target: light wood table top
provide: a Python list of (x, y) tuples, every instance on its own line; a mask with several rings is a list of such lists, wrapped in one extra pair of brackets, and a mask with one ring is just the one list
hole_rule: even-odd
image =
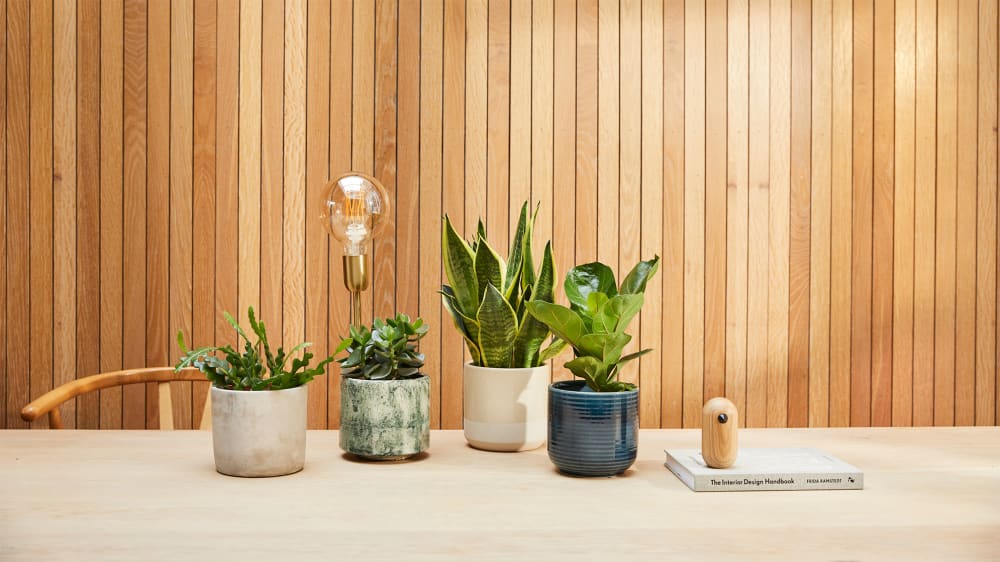
[(341, 455), (335, 431), (310, 431), (304, 472), (274, 479), (238, 479), (215, 473), (209, 431), (0, 431), (0, 560), (302, 559), (529, 560), (653, 559), (932, 560), (1000, 559), (1000, 428), (741, 430), (741, 447), (808, 446), (824, 449), (865, 471), (864, 491), (822, 491), (715, 493), (693, 493), (664, 467), (663, 448), (700, 447), (697, 430), (642, 430), (637, 464), (622, 477), (589, 479), (564, 477), (554, 470), (543, 448), (529, 453), (486, 453), (466, 447), (461, 431), (433, 431), (430, 453), (420, 460), (395, 464), (354, 462)]

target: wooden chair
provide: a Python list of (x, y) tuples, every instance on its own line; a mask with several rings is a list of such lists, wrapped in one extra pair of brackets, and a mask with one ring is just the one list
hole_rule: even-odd
[[(82, 378), (62, 385), (48, 392), (31, 402), (21, 410), (21, 418), (28, 422), (33, 422), (45, 414), (49, 414), (49, 428), (56, 429), (63, 429), (59, 408), (61, 404), (80, 395), (106, 388), (131, 384), (158, 383), (159, 423), (161, 430), (174, 430), (170, 381), (182, 381), (201, 382), (206, 381), (205, 375), (195, 369), (186, 369), (176, 373), (172, 367), (157, 367), (102, 373)], [(206, 429), (211, 427), (210, 393), (206, 398), (200, 429)]]

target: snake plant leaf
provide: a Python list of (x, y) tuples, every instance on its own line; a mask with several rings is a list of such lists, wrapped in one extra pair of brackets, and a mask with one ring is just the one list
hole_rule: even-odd
[(479, 238), (478, 243), (477, 250), (474, 257), (474, 262), (475, 272), (478, 284), (478, 289), (477, 300), (481, 301), (487, 285), (492, 284), (496, 287), (503, 289), (503, 278), (505, 266), (500, 256), (490, 247), (485, 238)]
[(547, 325), (553, 334), (576, 348), (585, 332), (583, 322), (578, 314), (563, 306), (542, 301), (533, 301), (527, 304), (528, 310), (532, 317)]
[(489, 284), (477, 315), (477, 320), (480, 326), (489, 326), (489, 330), (480, 330), (479, 339), (482, 366), (505, 368), (511, 366), (513, 355), (513, 349), (518, 330), (517, 321), (514, 311), (495, 286)]
[(618, 295), (614, 274), (610, 268), (601, 262), (593, 262), (575, 267), (569, 271), (564, 283), (565, 292), (574, 310), (585, 313), (588, 311), (588, 298), (591, 293), (602, 292), (610, 298)]
[(658, 270), (660, 259), (658, 255), (654, 255), (653, 259), (645, 261), (640, 261), (630, 272), (622, 282), (620, 289), (620, 294), (635, 294), (644, 293), (648, 280), (652, 278)]
[(459, 305), (459, 309), (464, 312), (476, 310), (479, 303), (478, 294), (478, 283), (476, 278), (474, 262), (474, 255), (465, 240), (460, 237), (452, 225), (447, 214), (444, 221), (442, 246), (443, 250), (443, 262), (446, 275)]
[(516, 230), (512, 242), (508, 260), (509, 260), (503, 287), (505, 296), (509, 301), (511, 294), (520, 282), (520, 276), (524, 268), (524, 255), (525, 245), (524, 240), (526, 235), (530, 237), (530, 232), (525, 233), (529, 228), (527, 213), (527, 201), (522, 205)]
[[(515, 345), (514, 362), (514, 367), (530, 367), (540, 364), (539, 352), (544, 341), (550, 332), (547, 326), (529, 314), (525, 305), (523, 311), (519, 309), (520, 329)], [(535, 283), (526, 291), (525, 298), (531, 301), (552, 302), (553, 288), (555, 276), (555, 266), (550, 241), (545, 248), (542, 265)]]
[(593, 322), (594, 330), (606, 333), (618, 333), (623, 332), (634, 317), (641, 310), (644, 300), (644, 294), (637, 294), (617, 295), (606, 302), (595, 316)]
[(543, 364), (559, 355), (568, 345), (566, 341), (559, 338), (556, 338), (549, 346), (540, 352), (538, 360), (538, 364)]
[(464, 337), (475, 362), (479, 364), (479, 354), (478, 344), (480, 327), (478, 321), (463, 314), (458, 308), (457, 301), (451, 288), (445, 285), (441, 290), (443, 304), (451, 316), (455, 325), (458, 330)]
[(535, 270), (533, 258), (533, 229), (540, 207), (540, 203), (537, 205), (533, 214), (525, 229), (523, 263), (523, 271), (521, 279), (521, 284), (522, 290), (526, 290), (534, 286), (535, 282)]

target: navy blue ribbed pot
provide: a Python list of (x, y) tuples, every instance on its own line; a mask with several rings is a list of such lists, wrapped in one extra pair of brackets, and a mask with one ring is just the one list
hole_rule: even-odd
[(622, 473), (634, 463), (637, 453), (637, 438), (639, 426), (638, 409), (639, 389), (626, 392), (584, 392), (585, 381), (580, 380), (558, 382), (549, 386), (548, 452), (551, 461), (564, 473), (581, 476), (610, 476)]

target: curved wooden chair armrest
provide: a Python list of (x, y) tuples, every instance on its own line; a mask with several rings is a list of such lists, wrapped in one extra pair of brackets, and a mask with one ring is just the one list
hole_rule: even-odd
[(21, 409), (21, 418), (30, 423), (46, 414), (50, 414), (50, 428), (61, 429), (62, 425), (58, 407), (63, 403), (80, 395), (106, 388), (131, 384), (152, 383), (167, 383), (173, 381), (206, 381), (205, 375), (193, 368), (175, 372), (172, 367), (156, 367), (152, 368), (133, 369), (92, 375), (62, 385), (42, 395)]

